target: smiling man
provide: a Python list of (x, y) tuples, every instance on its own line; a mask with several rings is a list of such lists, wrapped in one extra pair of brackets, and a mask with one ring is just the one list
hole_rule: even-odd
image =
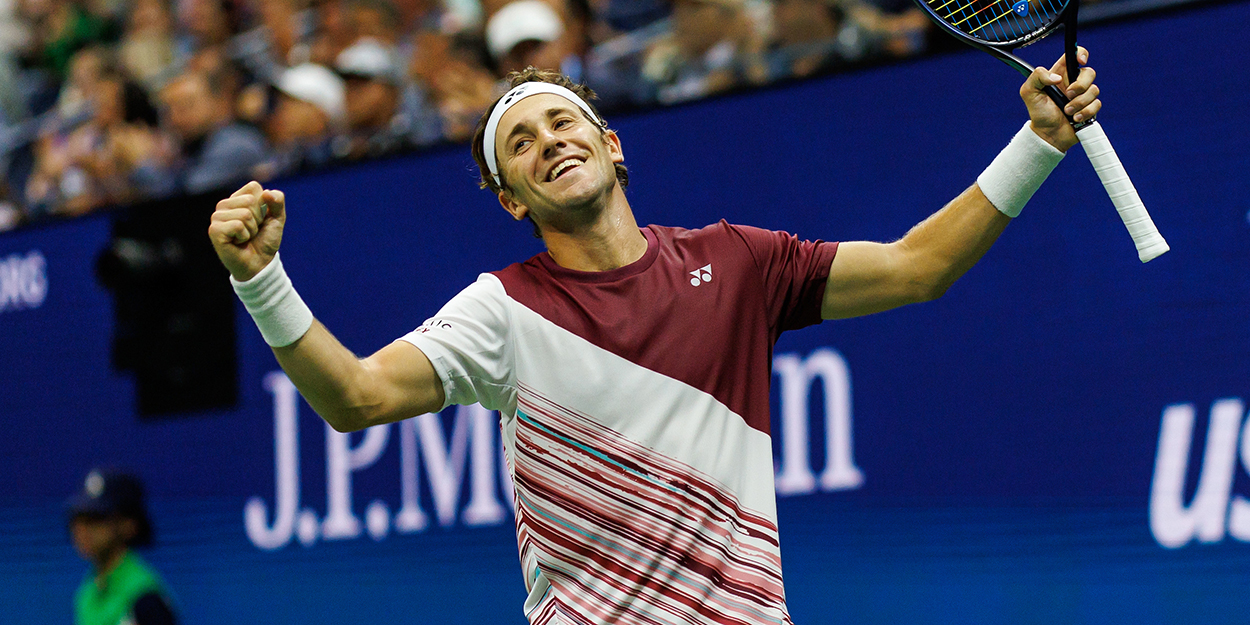
[(421, 326), (368, 358), (358, 359), (315, 320), (286, 277), (277, 254), (286, 215), (283, 193), (251, 183), (219, 203), (208, 232), (239, 294), (285, 371), (314, 409), (336, 430), (351, 431), (475, 401), (500, 413), (507, 462), (515, 488), (517, 533), (528, 596), (523, 608), (531, 623), (789, 623), (781, 572), (769, 427), (771, 349), (781, 332), (833, 319), (866, 314), (937, 297), (980, 258), (1076, 140), (1070, 124), (1041, 89), (1052, 84), (1070, 91), (1077, 120), (1094, 115), (1101, 106), (1089, 67), (1070, 86), (1062, 81), (1063, 59), (1050, 70), (1037, 70), (1020, 89), (1031, 119), (970, 188), (894, 243), (802, 241), (792, 235), (722, 222), (697, 230), (637, 224), (624, 192), (628, 179), (622, 142), (591, 105), (592, 93), (557, 74), (531, 69), (510, 76), (512, 88), (483, 115), (472, 146), (483, 182), (513, 218), (532, 220), (548, 251), (479, 278)]

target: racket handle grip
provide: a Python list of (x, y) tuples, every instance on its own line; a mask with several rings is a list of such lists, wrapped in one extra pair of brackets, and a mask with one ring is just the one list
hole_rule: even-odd
[(1146, 263), (1171, 249), (1157, 229), (1141, 200), (1132, 182), (1105, 133), (1097, 122), (1093, 122), (1077, 131), (1077, 136), (1094, 168), (1130, 234), (1137, 249), (1141, 262)]

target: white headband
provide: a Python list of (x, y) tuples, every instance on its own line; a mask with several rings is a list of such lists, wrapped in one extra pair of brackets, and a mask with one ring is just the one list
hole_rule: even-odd
[[(493, 110), (488, 120), (483, 137), (483, 152), (489, 170), (496, 184), (501, 185), (496, 160), (496, 134), (499, 121), (505, 112), (512, 106), (529, 96), (546, 93), (560, 96), (577, 105), (591, 119), (596, 123), (602, 125), (602, 120), (597, 116), (586, 102), (572, 91), (562, 86), (544, 82), (525, 82), (513, 88), (503, 96)], [(489, 149), (486, 144), (488, 139), (490, 142)]]

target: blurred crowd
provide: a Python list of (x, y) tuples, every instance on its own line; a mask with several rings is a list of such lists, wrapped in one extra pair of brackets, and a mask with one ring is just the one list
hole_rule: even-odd
[(466, 141), (508, 72), (530, 66), (559, 70), (596, 90), (605, 110), (672, 104), (730, 90), (830, 71), (844, 65), (915, 54), (925, 48), (930, 24), (911, 0), (0, 0), (0, 230), (53, 216), (81, 215), (103, 206), (217, 190), (252, 179), (266, 180), (342, 161), (376, 157), (445, 142)]

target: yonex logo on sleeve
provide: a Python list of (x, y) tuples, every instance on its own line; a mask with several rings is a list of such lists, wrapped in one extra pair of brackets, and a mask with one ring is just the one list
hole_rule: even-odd
[(690, 281), (691, 285), (696, 287), (705, 282), (710, 282), (712, 279), (712, 264), (709, 264), (688, 273), (693, 276)]

